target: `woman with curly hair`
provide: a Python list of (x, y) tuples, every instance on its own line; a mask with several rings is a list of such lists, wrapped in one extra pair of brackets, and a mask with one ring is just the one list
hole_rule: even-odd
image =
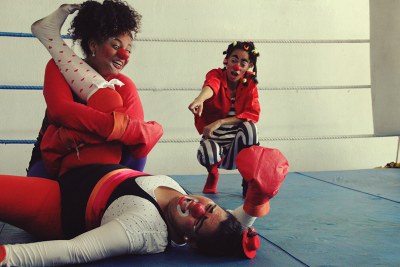
[[(254, 257), (260, 244), (257, 234), (251, 226), (257, 217), (265, 216), (269, 211), (269, 201), (278, 191), (287, 173), (288, 164), (285, 158), (278, 150), (259, 147), (252, 147), (241, 151), (237, 158), (238, 169), (249, 184), (249, 192), (243, 204), (232, 211), (226, 211), (207, 197), (189, 194), (173, 179), (164, 175), (149, 175), (120, 165), (122, 145), (128, 146), (133, 156), (145, 156), (161, 135), (161, 127), (156, 123), (143, 122), (143, 112), (133, 82), (119, 72), (127, 63), (133, 35), (129, 31), (136, 31), (138, 23), (133, 23), (126, 28), (118, 26), (130, 24), (124, 20), (138, 17), (131, 7), (120, 1), (105, 0), (103, 4), (88, 0), (81, 5), (63, 5), (53, 13), (32, 25), (32, 31), (46, 47), (54, 58), (47, 65), (45, 78), (44, 93), (48, 107), (47, 112), (50, 124), (43, 137), (41, 147), (44, 155), (49, 154), (60, 163), (46, 162), (51, 166), (57, 165), (57, 181), (40, 178), (31, 179), (0, 174), (0, 220), (14, 225), (45, 241), (27, 244), (0, 245), (0, 266), (49, 266), (90, 262), (110, 257), (127, 254), (147, 254), (163, 252), (170, 246), (181, 246), (186, 244), (206, 254)], [(81, 61), (57, 35), (66, 17), (79, 8), (79, 12), (72, 23), (72, 35), (75, 40), (80, 40), (86, 59)], [(133, 15), (123, 16), (123, 22), (118, 18), (120, 13)], [(253, 165), (257, 162), (269, 163)]]
[[(218, 168), (230, 170), (236, 169), (235, 159), (237, 154), (244, 148), (259, 144), (256, 124), (260, 115), (260, 108), (257, 85), (257, 58), (259, 54), (252, 41), (233, 41), (223, 53), (225, 57), (223, 62), (224, 68), (212, 69), (207, 74), (201, 92), (188, 106), (189, 110), (195, 115), (195, 126), (202, 138), (197, 153), (197, 159), (202, 166), (206, 167), (208, 174), (203, 193), (216, 194), (219, 175)], [(243, 196), (246, 196), (248, 185), (243, 179)]]
[[(142, 172), (144, 167), (146, 156), (162, 135), (162, 127), (155, 122), (144, 122), (143, 108), (134, 83), (126, 76), (120, 73), (129, 61), (133, 38), (139, 29), (141, 16), (125, 2), (108, 0), (101, 4), (95, 1), (87, 1), (80, 5), (64, 5), (45, 18), (32, 24), (32, 31), (54, 58), (47, 65), (43, 90), (47, 106), (46, 115), (37, 141), (33, 150), (31, 161), (29, 165), (28, 176), (49, 176), (56, 178), (70, 168), (90, 164), (107, 162), (111, 160), (116, 163), (120, 162)], [(79, 9), (81, 9), (72, 22), (70, 32), (74, 41), (78, 41), (86, 58), (82, 60), (63, 41), (60, 36), (60, 29), (67, 16)], [(110, 141), (119, 139), (120, 143), (107, 143), (107, 149), (122, 150), (121, 156), (106, 159), (97, 152), (99, 144), (106, 140)], [(47, 170), (43, 171), (43, 163)]]

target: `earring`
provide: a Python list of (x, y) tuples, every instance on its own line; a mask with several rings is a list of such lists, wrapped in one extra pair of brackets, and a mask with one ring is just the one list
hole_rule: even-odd
[(92, 57), (95, 57), (95, 52), (93, 50), (92, 55)]
[(189, 238), (187, 236), (184, 236), (183, 238), (186, 244), (189, 240)]

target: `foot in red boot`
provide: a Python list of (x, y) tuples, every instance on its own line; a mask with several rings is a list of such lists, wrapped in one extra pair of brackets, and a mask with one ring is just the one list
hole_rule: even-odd
[(216, 194), (218, 193), (217, 188), (218, 181), (219, 179), (218, 164), (215, 164), (207, 168), (208, 172), (208, 175), (206, 183), (203, 189), (203, 193), (208, 194)]

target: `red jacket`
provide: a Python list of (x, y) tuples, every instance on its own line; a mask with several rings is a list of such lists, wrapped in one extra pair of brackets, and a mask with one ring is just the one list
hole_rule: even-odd
[[(205, 101), (203, 105), (203, 111), (201, 117), (195, 115), (195, 127), (201, 135), (205, 126), (219, 119), (226, 118), (231, 106), (231, 94), (227, 84), (226, 69), (218, 69), (214, 69), (208, 72), (203, 86), (208, 86), (213, 90), (214, 94), (211, 98)], [(260, 108), (257, 85), (249, 78), (246, 85), (241, 80), (236, 92), (236, 99), (234, 107), (236, 112), (235, 117), (249, 121), (258, 122), (260, 113)]]
[[(74, 101), (73, 93), (53, 60), (50, 60), (47, 65), (45, 73), (44, 87), (43, 92), (47, 106), (47, 115), (51, 125), (46, 131), (41, 144), (43, 158), (48, 171), (55, 175), (60, 175), (67, 170), (73, 168), (90, 164), (116, 164), (120, 162), (122, 153), (122, 143), (116, 141), (110, 142), (105, 141), (112, 131), (114, 126), (114, 119), (112, 113), (104, 113), (87, 106), (84, 104)], [(144, 120), (144, 115), (142, 105), (135, 84), (126, 76), (122, 74), (118, 74), (108, 78), (110, 79), (117, 78), (126, 85), (120, 86), (116, 86), (116, 90), (121, 96), (123, 100), (124, 106), (116, 111), (124, 113), (135, 119)], [(62, 158), (61, 164), (59, 151), (63, 151), (64, 142), (59, 130), (60, 127), (77, 131), (82, 133), (90, 143), (80, 148), (77, 155), (77, 151), (73, 150)]]

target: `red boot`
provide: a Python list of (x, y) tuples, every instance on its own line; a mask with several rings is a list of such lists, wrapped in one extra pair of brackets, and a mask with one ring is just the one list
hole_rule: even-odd
[(214, 194), (218, 193), (217, 190), (217, 186), (219, 178), (218, 165), (218, 163), (214, 164), (209, 167), (207, 167), (208, 173), (208, 175), (206, 183), (203, 189), (203, 193), (208, 194)]

